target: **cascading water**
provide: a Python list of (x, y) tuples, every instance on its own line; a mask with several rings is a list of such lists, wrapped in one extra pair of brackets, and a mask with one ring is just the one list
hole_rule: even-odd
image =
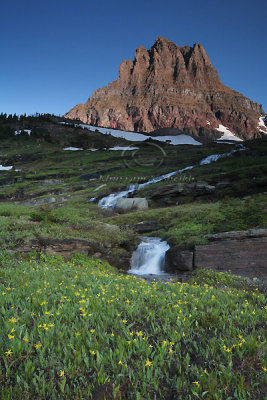
[(162, 241), (160, 238), (143, 237), (143, 241), (139, 245), (136, 251), (133, 253), (131, 261), (131, 268), (128, 272), (132, 274), (143, 275), (148, 275), (152, 274), (155, 275), (159, 275), (164, 274), (165, 254), (170, 247), (166, 241)]
[(131, 185), (125, 190), (115, 194), (113, 193), (99, 200), (98, 205), (102, 208), (110, 209), (114, 208), (119, 198), (127, 198), (129, 194), (134, 192), (147, 186), (161, 181), (182, 173), (186, 171), (194, 168), (198, 166), (205, 165), (215, 162), (219, 159), (229, 156), (237, 152), (243, 150), (247, 150), (241, 145), (239, 145), (239, 149), (233, 150), (231, 152), (220, 154), (211, 155), (201, 160), (198, 164), (194, 165), (166, 174), (160, 176), (152, 179), (144, 183), (137, 185)]

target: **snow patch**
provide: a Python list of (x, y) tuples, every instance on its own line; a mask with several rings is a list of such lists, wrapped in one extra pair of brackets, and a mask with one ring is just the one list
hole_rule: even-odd
[(188, 135), (180, 134), (182, 135), (174, 136), (161, 136), (151, 137), (155, 140), (158, 140), (162, 142), (168, 142), (173, 145), (182, 145), (186, 144), (195, 145), (201, 145), (203, 144), (199, 142), (195, 140), (195, 139)]
[[(103, 134), (110, 135), (119, 138), (123, 138), (129, 141), (138, 142), (144, 141), (150, 138), (156, 140), (163, 142), (169, 141), (170, 144), (175, 145), (191, 144), (192, 145), (203, 145), (188, 135), (168, 136), (151, 136), (140, 133), (128, 131), (124, 131), (113, 129), (98, 127), (93, 126), (85, 124), (74, 124), (75, 127), (79, 127), (93, 131), (98, 131)], [(59, 122), (62, 124), (72, 124), (65, 122)]]
[(75, 151), (84, 150), (82, 148), (70, 147), (66, 147), (68, 148), (64, 148), (63, 150), (71, 151)]
[(234, 134), (226, 127), (220, 124), (219, 123), (219, 127), (215, 129), (220, 132), (223, 132), (223, 134), (218, 140), (218, 141), (223, 140), (242, 141), (243, 141), (242, 139), (238, 137)]
[(265, 124), (265, 122), (267, 118), (267, 117), (260, 117), (259, 120), (258, 126), (258, 130), (263, 133), (266, 133), (267, 135), (267, 128)]
[(21, 130), (17, 130), (15, 131), (15, 135), (19, 135), (23, 132), (26, 132), (30, 137), (31, 133), (31, 130), (25, 129)]
[(12, 166), (5, 166), (7, 167), (0, 165), (0, 171), (5, 171), (10, 170), (14, 167)]
[(116, 151), (131, 150), (136, 150), (140, 148), (138, 147), (126, 147), (120, 146), (116, 146), (112, 148), (107, 149), (109, 150)]

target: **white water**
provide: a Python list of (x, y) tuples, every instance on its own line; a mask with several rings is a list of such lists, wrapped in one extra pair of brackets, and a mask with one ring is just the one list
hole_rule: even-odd
[(164, 274), (165, 254), (170, 247), (166, 241), (162, 241), (160, 238), (143, 237), (143, 241), (139, 245), (136, 251), (133, 253), (131, 261), (131, 268), (128, 272), (132, 274), (143, 275), (148, 275), (152, 274), (155, 275), (159, 275)]
[[(169, 178), (175, 175), (180, 174), (186, 171), (194, 168), (199, 165), (206, 165), (216, 161), (221, 158), (223, 158), (231, 155), (238, 151), (245, 150), (245, 148), (241, 147), (240, 148), (227, 153), (211, 155), (201, 160), (198, 164), (194, 165), (166, 174), (160, 176), (152, 179), (144, 183), (137, 185), (131, 185), (125, 190), (118, 193), (113, 193), (99, 200), (98, 205), (102, 208), (110, 209), (114, 208), (119, 198), (127, 198), (129, 194), (133, 193), (138, 190), (149, 185), (156, 183)], [(241, 146), (243, 145), (238, 145)]]

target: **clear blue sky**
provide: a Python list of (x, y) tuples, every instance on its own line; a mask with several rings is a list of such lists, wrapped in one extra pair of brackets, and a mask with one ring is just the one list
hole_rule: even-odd
[(106, 85), (118, 77), (119, 65), (124, 58), (134, 59), (134, 49), (142, 45), (149, 49), (159, 35), (175, 42), (179, 46), (200, 43), (204, 46), (223, 83), (261, 104), (267, 113), (267, 0), (130, 0), (96, 0), (10, 0), (1, 2), (0, 10), (1, 20), (0, 29), (1, 45), (0, 78), (0, 112), (32, 114), (36, 112), (62, 114), (77, 104), (86, 101), (93, 91)]

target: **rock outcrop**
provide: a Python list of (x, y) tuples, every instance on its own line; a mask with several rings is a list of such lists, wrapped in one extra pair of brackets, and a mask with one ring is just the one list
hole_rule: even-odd
[(115, 208), (117, 210), (143, 210), (148, 209), (148, 202), (146, 198), (119, 198), (116, 203)]
[(155, 201), (161, 205), (173, 205), (178, 204), (179, 198), (182, 196), (191, 196), (196, 197), (211, 194), (215, 191), (215, 186), (210, 185), (206, 182), (198, 181), (200, 182), (186, 183), (180, 183), (167, 185), (159, 187), (154, 189), (151, 195), (151, 199)]
[[(264, 113), (261, 106), (222, 84), (216, 70), (213, 66), (202, 45), (196, 44), (192, 47), (186, 46), (180, 47), (166, 39), (159, 37), (148, 51), (142, 46), (136, 49), (134, 61), (126, 60), (121, 63), (119, 70), (119, 78), (106, 87), (96, 90), (86, 103), (78, 105), (65, 114), (65, 118), (78, 119), (85, 123), (101, 127), (106, 127), (139, 132), (150, 132), (163, 128), (169, 128), (176, 129), (176, 134), (185, 133), (190, 134), (197, 138), (217, 138), (223, 135), (216, 130), (221, 123), (241, 138), (246, 139), (263, 136), (265, 131), (259, 129), (259, 119)], [(162, 134), (159, 130), (158, 134)]]
[(259, 277), (267, 280), (267, 229), (252, 229), (245, 231), (234, 231), (215, 234), (206, 236), (210, 243), (203, 245), (197, 245), (192, 252), (187, 250), (171, 249), (166, 253), (166, 271), (171, 272), (191, 271), (194, 268), (203, 268), (226, 272), (230, 270), (233, 274), (251, 277)]

